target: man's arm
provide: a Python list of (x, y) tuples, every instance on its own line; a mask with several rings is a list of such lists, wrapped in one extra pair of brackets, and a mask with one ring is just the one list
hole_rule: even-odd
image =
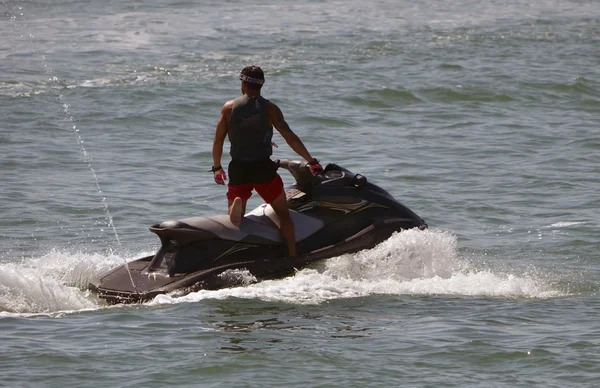
[(285, 120), (283, 114), (277, 105), (270, 102), (267, 108), (267, 111), (270, 123), (275, 127), (285, 140), (288, 145), (299, 155), (309, 162), (313, 161), (313, 158), (300, 139), (291, 129)]
[(213, 158), (213, 167), (217, 167), (221, 166), (221, 160), (223, 151), (223, 147), (225, 139), (227, 135), (228, 124), (232, 109), (232, 101), (227, 101), (224, 105), (221, 110), (221, 114), (216, 126), (216, 130), (213, 142), (212, 154)]

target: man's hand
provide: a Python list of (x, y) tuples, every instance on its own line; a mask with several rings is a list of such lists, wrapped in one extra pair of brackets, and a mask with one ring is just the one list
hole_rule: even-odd
[(225, 185), (225, 181), (227, 180), (226, 174), (222, 167), (218, 166), (219, 167), (214, 167), (210, 170), (213, 172), (215, 182), (220, 185)]
[(318, 160), (314, 158), (312, 160), (308, 162), (309, 167), (313, 176), (314, 176), (323, 171), (323, 169)]

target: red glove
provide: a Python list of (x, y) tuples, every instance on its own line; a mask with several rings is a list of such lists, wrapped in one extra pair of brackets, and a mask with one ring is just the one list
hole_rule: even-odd
[(213, 167), (211, 170), (213, 173), (215, 182), (220, 185), (225, 185), (225, 181), (227, 180), (226, 174), (222, 167), (218, 166), (217, 168)]
[(323, 171), (323, 169), (318, 160), (314, 158), (308, 163), (308, 164), (312, 174), (314, 176)]

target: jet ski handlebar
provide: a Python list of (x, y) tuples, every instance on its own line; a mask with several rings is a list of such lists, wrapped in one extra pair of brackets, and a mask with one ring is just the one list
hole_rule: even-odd
[(306, 168), (308, 165), (308, 163), (304, 161), (288, 160), (286, 159), (280, 160), (279, 159), (275, 161), (279, 168), (283, 168), (289, 171), (293, 169)]
[(304, 161), (300, 161), (290, 160), (285, 159), (283, 160), (276, 160), (276, 163), (279, 168), (283, 168), (289, 171), (295, 179), (297, 184), (303, 186), (309, 184), (314, 181), (315, 178), (312, 174), (309, 167), (308, 162)]

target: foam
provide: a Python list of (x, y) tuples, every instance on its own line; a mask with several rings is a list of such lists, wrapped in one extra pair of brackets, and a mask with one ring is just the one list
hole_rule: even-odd
[(243, 298), (297, 304), (319, 304), (330, 300), (362, 297), (377, 295), (456, 296), (514, 298), (549, 298), (565, 295), (561, 291), (555, 290), (543, 280), (531, 275), (520, 275), (487, 269), (476, 270), (466, 261), (458, 258), (456, 237), (448, 232), (438, 231), (411, 231), (395, 234), (389, 239), (373, 249), (330, 259), (318, 268), (308, 268), (297, 272), (295, 276), (279, 280), (271, 280), (245, 286), (211, 291), (203, 290), (183, 296), (160, 295), (148, 304), (154, 305), (196, 302), (207, 299)]
[(546, 228), (565, 228), (578, 225), (582, 225), (586, 223), (584, 222), (559, 222), (552, 224)]
[[(204, 290), (181, 296), (181, 294), (160, 295), (146, 304), (156, 305), (199, 302), (208, 299), (220, 300), (230, 298), (253, 299), (294, 304), (317, 304), (339, 299), (357, 298), (375, 295), (387, 295), (519, 298), (545, 299), (567, 295), (551, 281), (552, 275), (541, 269), (527, 272), (521, 271), (513, 267), (501, 268), (502, 261), (497, 262), (495, 267), (485, 263), (468, 260), (458, 254), (457, 237), (451, 233), (437, 230), (420, 231), (410, 230), (396, 234), (373, 249), (333, 258), (297, 272), (294, 276), (282, 279), (259, 282), (246, 270), (228, 271), (220, 276), (235, 283), (235, 287), (212, 291)], [(0, 263), (0, 317), (8, 315), (54, 314), (102, 308), (107, 305), (86, 291), (87, 284), (98, 276), (119, 265), (138, 257), (147, 256), (150, 252), (142, 252), (126, 257), (111, 253), (107, 254), (80, 252), (67, 252), (55, 249), (38, 257), (24, 259), (20, 262)]]
[(111, 254), (106, 256), (95, 253), (90, 254), (82, 252), (72, 253), (56, 250), (52, 250), (43, 256), (24, 259), (19, 263), (10, 262), (0, 264), (0, 313), (9, 314), (29, 314), (79, 311), (99, 308), (100, 304), (94, 299), (86, 289), (89, 282), (97, 276), (122, 263), (124, 259)]

